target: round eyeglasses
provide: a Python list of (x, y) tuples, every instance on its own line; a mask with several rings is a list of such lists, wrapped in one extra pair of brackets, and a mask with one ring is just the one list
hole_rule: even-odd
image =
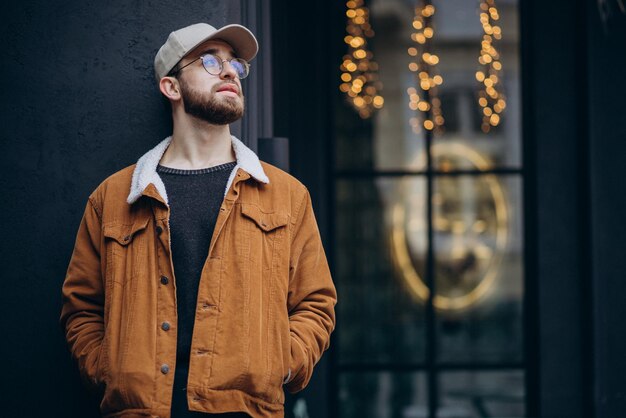
[(223, 60), (218, 56), (211, 54), (205, 54), (190, 62), (177, 70), (170, 72), (169, 75), (175, 75), (183, 69), (198, 60), (201, 60), (204, 68), (210, 75), (220, 75), (224, 68), (223, 63), (228, 62), (235, 71), (238, 78), (243, 79), (247, 77), (249, 73), (250, 64), (246, 60), (239, 58), (234, 58)]

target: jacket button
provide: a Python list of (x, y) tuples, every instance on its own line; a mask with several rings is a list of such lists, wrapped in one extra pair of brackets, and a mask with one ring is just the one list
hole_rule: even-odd
[(168, 331), (170, 329), (170, 325), (168, 321), (162, 323), (161, 327), (164, 331)]
[(163, 228), (161, 226), (157, 226), (156, 229), (157, 234), (161, 234), (163, 232)]
[(163, 285), (167, 285), (169, 281), (169, 279), (165, 276), (161, 276), (160, 280)]
[(169, 371), (169, 366), (167, 364), (163, 364), (160, 369), (163, 374), (167, 374)]

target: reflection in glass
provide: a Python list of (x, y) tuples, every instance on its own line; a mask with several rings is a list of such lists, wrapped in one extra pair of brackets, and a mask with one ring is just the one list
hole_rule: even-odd
[(438, 312), (437, 319), (439, 342), (439, 362), (494, 362), (498, 361), (519, 362), (522, 358), (522, 307), (523, 295), (521, 203), (521, 180), (515, 176), (498, 177), (494, 175), (475, 176), (444, 176), (435, 178), (433, 200), (433, 216), (436, 292), (459, 309), (443, 309)]
[[(459, 181), (459, 177), (438, 177), (434, 186), (442, 185), (432, 196), (434, 234), (448, 247), (446, 252), (438, 252), (439, 261), (436, 273), (439, 281), (434, 301), (435, 306), (442, 310), (458, 310), (467, 308), (474, 304), (491, 290), (497, 277), (502, 257), (509, 243), (510, 212), (506, 194), (500, 180), (494, 175), (488, 174), (474, 177), (466, 177), (465, 183)], [(418, 253), (425, 256), (426, 252), (427, 213), (425, 188), (412, 184), (408, 180), (398, 184), (402, 187), (394, 192), (394, 206), (391, 210), (392, 226), (392, 252), (395, 263), (414, 295), (422, 302), (428, 300), (429, 292), (423, 272), (424, 260), (419, 258)], [(464, 169), (487, 170), (490, 164), (482, 155), (463, 144), (441, 143), (432, 147), (433, 158), (450, 170)]]
[(437, 418), (464, 418), (503, 417), (512, 418), (525, 416), (524, 409), (524, 379), (522, 371), (484, 371), (482, 372), (445, 372), (440, 375), (440, 405), (437, 412)]
[[(403, 282), (395, 279), (390, 242), (390, 210), (398, 201), (398, 191), (403, 189), (406, 183), (423, 190), (425, 179), (378, 179), (374, 182), (369, 180), (349, 181), (338, 181), (336, 188), (336, 261), (336, 283), (343, 303), (337, 305), (338, 317), (345, 326), (338, 326), (339, 350), (340, 363), (371, 362), (375, 363), (406, 362), (415, 363), (424, 361), (424, 306), (416, 303)], [(413, 250), (423, 260), (425, 256), (425, 235), (418, 240), (422, 248)], [(416, 193), (412, 203), (418, 205), (423, 197), (423, 193)]]
[(394, 418), (399, 417), (428, 418), (427, 395), (427, 385), (424, 373), (403, 373), (381, 372), (379, 373), (344, 373), (340, 379), (340, 418)]

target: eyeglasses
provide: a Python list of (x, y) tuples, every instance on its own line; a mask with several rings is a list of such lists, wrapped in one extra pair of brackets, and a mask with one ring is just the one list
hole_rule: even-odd
[(243, 79), (247, 77), (249, 73), (250, 64), (246, 60), (239, 58), (232, 58), (227, 60), (223, 60), (219, 57), (212, 54), (206, 54), (188, 63), (179, 69), (169, 73), (172, 76), (176, 74), (186, 67), (198, 60), (202, 60), (202, 65), (207, 72), (212, 75), (220, 75), (224, 68), (222, 63), (228, 62), (235, 71), (238, 78)]

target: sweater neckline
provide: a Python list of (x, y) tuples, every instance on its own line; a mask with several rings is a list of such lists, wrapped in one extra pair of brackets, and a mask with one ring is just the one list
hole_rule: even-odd
[(180, 175), (192, 175), (205, 174), (215, 172), (232, 168), (236, 165), (237, 161), (233, 161), (213, 166), (199, 169), (180, 169), (164, 166), (160, 164), (157, 165), (157, 173)]

